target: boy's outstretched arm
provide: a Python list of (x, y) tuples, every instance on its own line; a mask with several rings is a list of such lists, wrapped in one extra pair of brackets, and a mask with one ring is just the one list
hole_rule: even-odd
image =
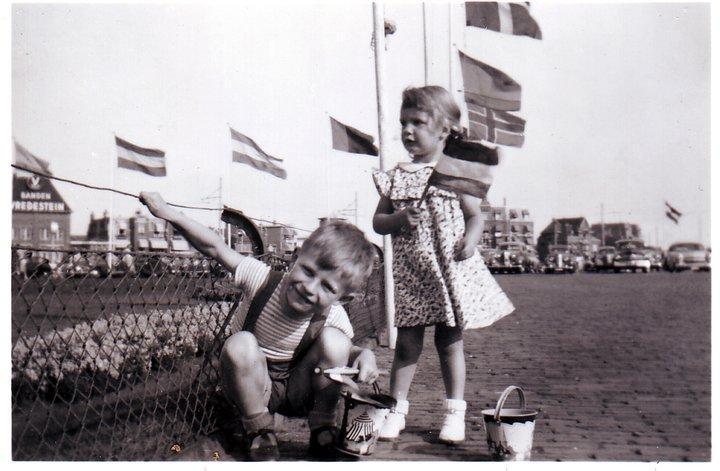
[(165, 202), (159, 193), (153, 192), (141, 192), (139, 196), (140, 201), (145, 204), (153, 215), (169, 222), (185, 237), (192, 246), (205, 255), (213, 258), (219, 262), (227, 269), (232, 272), (244, 257), (227, 246), (220, 236), (208, 228), (171, 207)]

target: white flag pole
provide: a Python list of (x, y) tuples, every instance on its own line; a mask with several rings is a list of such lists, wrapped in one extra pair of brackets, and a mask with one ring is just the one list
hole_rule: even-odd
[(455, 92), (453, 86), (454, 79), (453, 74), (453, 45), (453, 32), (452, 23), (453, 17), (452, 10), (453, 6), (452, 3), (448, 3), (448, 47), (449, 53), (448, 60), (448, 75), (449, 85), (448, 90), (451, 95), (455, 95)]
[(428, 55), (428, 51), (427, 28), (428, 28), (427, 21), (427, 6), (424, 1), (422, 5), (423, 19), (423, 41), (424, 63), (424, 82), (425, 86), (429, 85), (429, 79), (430, 69)]
[[(108, 232), (108, 251), (106, 255), (106, 260), (109, 272), (112, 272), (112, 265), (114, 257), (112, 253), (115, 243), (113, 219), (114, 217), (114, 192), (111, 192), (111, 199), (110, 210), (108, 216), (108, 224), (107, 228)], [(114, 148), (113, 146), (114, 157), (111, 160), (111, 175), (112, 183), (111, 188), (116, 189), (116, 169), (118, 162), (117, 147), (115, 138), (117, 137), (114, 134), (113, 139)]]
[[(375, 62), (379, 139), (379, 155), (380, 169), (385, 171), (387, 167), (385, 159), (388, 153), (389, 137), (387, 133), (387, 124), (385, 90), (385, 60), (384, 56), (385, 50), (385, 34), (383, 6), (373, 2), (373, 14), (374, 26), (373, 30)], [(385, 306), (389, 348), (394, 349), (396, 344), (397, 330), (394, 325), (395, 310), (394, 295), (394, 286), (392, 274), (392, 247), (390, 235), (383, 235)]]

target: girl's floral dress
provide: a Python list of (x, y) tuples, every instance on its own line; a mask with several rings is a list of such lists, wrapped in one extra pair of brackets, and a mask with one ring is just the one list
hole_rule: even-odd
[[(465, 231), (465, 224), (458, 196), (453, 192), (430, 186), (421, 207), (421, 222), (411, 230), (404, 229), (399, 233), (392, 236), (393, 256), (393, 270), (396, 305), (395, 326), (400, 327), (424, 326), (442, 324), (470, 329), (484, 327), (511, 313), (514, 307), (485, 265), (477, 249), (471, 258), (458, 262), (454, 260), (456, 248), (461, 244)], [(379, 194), (391, 200), (394, 210), (398, 211), (417, 202), (422, 194), (434, 165), (407, 163), (385, 172), (374, 171), (373, 176)]]

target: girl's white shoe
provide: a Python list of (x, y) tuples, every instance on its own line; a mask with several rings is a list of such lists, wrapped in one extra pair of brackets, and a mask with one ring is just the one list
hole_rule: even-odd
[(409, 408), (409, 402), (406, 400), (398, 400), (396, 406), (391, 409), (387, 416), (379, 433), (378, 438), (381, 441), (393, 441), (397, 439), (400, 433), (405, 427), (405, 416), (407, 415)]
[(444, 420), (442, 428), (439, 435), (439, 441), (448, 444), (456, 444), (465, 440), (465, 421), (466, 401), (458, 399), (445, 399), (445, 407), (447, 411)]

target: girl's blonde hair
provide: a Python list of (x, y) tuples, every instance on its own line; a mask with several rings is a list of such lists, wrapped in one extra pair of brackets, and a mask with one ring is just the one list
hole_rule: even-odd
[(462, 128), (460, 123), (461, 115), (460, 109), (450, 93), (445, 88), (438, 86), (425, 86), (423, 87), (409, 87), (404, 90), (402, 97), (402, 103), (401, 108), (413, 108), (424, 111), (430, 114), (435, 120), (449, 128), (451, 137), (456, 137), (462, 135)]

